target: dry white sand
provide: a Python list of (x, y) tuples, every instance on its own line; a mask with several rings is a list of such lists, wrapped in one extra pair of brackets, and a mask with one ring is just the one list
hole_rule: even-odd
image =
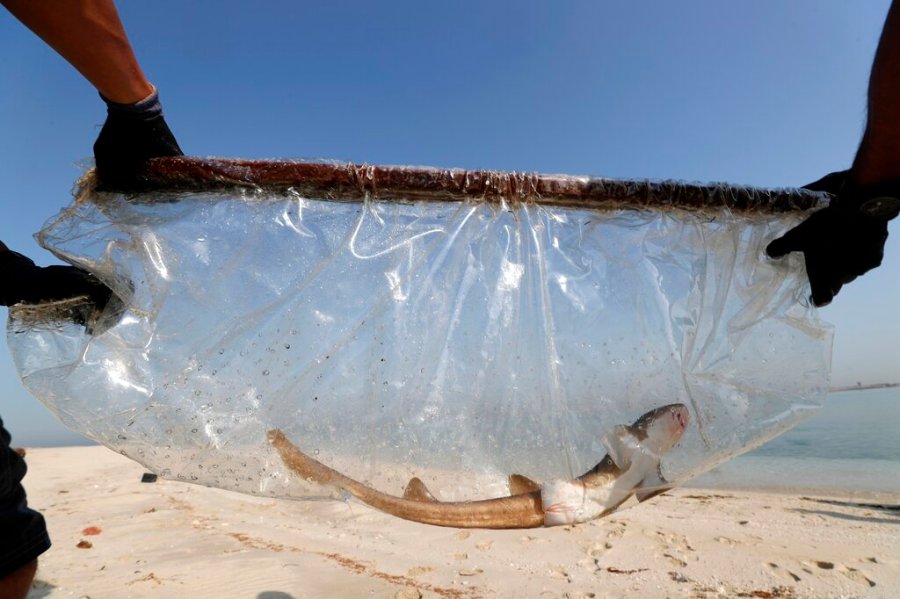
[(26, 484), (31, 504), (46, 515), (54, 545), (42, 558), (31, 598), (84, 598), (161, 597), (283, 599), (311, 597), (896, 597), (900, 591), (900, 510), (900, 495), (787, 494), (680, 489), (604, 519), (575, 527), (509, 531), (447, 529), (401, 521), (355, 502), (267, 500), (178, 482), (141, 483), (142, 467), (104, 447), (29, 449)]

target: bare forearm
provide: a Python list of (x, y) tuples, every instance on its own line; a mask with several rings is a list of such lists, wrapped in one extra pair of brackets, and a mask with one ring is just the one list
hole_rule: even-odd
[(107, 98), (119, 103), (129, 104), (142, 100), (152, 92), (152, 87), (143, 74), (134, 55), (112, 0), (0, 0), (11, 13), (68, 61)]
[(894, 0), (888, 13), (871, 72), (868, 94), (868, 118), (865, 133), (853, 165), (852, 176), (860, 185), (900, 179), (900, 1)]

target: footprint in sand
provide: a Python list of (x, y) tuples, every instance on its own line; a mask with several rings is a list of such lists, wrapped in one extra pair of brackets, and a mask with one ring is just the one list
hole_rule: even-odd
[[(688, 563), (686, 560), (689, 557), (694, 560), (700, 559), (696, 556), (689, 556), (694, 550), (687, 537), (672, 533), (668, 533), (661, 531), (656, 531), (655, 537), (659, 544), (659, 556), (665, 557), (674, 565), (681, 567), (686, 567)], [(679, 554), (677, 556), (672, 554)]]
[(565, 566), (563, 565), (559, 565), (550, 568), (549, 575), (554, 578), (562, 579), (571, 584), (572, 579)]
[(609, 523), (613, 526), (611, 528), (607, 533), (607, 538), (610, 539), (619, 538), (623, 537), (626, 531), (626, 524), (623, 522), (616, 521), (612, 521)]
[(599, 561), (602, 556), (610, 549), (612, 549), (613, 544), (607, 541), (608, 542), (598, 542), (585, 549), (586, 557), (578, 561), (577, 565), (591, 572), (595, 572), (601, 567)]
[(692, 581), (681, 573), (673, 571), (669, 571), (668, 574), (670, 579), (675, 582), (680, 583), (688, 583)]
[(457, 574), (462, 577), (473, 577), (483, 573), (483, 569), (477, 567), (473, 568), (458, 570)]
[(433, 568), (425, 566), (417, 566), (409, 569), (406, 574), (407, 577), (413, 578), (427, 573), (433, 571)]
[(869, 578), (861, 571), (851, 567), (840, 565), (838, 569), (845, 577), (859, 584), (866, 585), (871, 588), (876, 586), (875, 582)]
[(687, 562), (669, 553), (663, 553), (662, 556), (666, 558), (673, 566), (681, 567), (685, 567), (689, 564)]
[(801, 563), (805, 572), (813, 574), (816, 569), (821, 570), (835, 570), (835, 563), (824, 560), (805, 560)]
[(593, 544), (588, 548), (586, 552), (588, 556), (593, 558), (597, 558), (601, 556), (609, 550), (613, 548), (613, 543), (606, 541), (608, 542), (598, 542)]
[(795, 582), (801, 582), (801, 577), (789, 570), (782, 568), (777, 564), (773, 562), (766, 564), (777, 573), (788, 578), (789, 578)]
[(876, 583), (861, 571), (855, 568), (824, 560), (815, 560), (803, 562), (804, 570), (812, 574), (813, 568), (817, 568), (821, 570), (834, 570), (840, 573), (847, 578), (857, 583), (871, 587), (877, 586)]

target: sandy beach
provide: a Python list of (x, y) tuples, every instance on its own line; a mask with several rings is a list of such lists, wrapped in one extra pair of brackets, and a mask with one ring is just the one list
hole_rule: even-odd
[(142, 466), (102, 447), (28, 449), (26, 486), (31, 504), (46, 515), (54, 545), (42, 558), (31, 598), (214, 597), (276, 599), (315, 597), (459, 598), (492, 597), (893, 597), (900, 584), (900, 496), (884, 494), (730, 491), (684, 488), (594, 522), (573, 527), (504, 531), (447, 529), (401, 521), (355, 502), (271, 500), (176, 482), (141, 483)]

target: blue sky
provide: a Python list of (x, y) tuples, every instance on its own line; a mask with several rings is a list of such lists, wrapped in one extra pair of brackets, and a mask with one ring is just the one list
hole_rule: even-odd
[[(864, 122), (866, 89), (871, 62), (889, 1), (638, 1), (625, 3), (583, 2), (258, 2), (120, 2), (120, 13), (146, 74), (160, 88), (169, 123), (187, 154), (220, 156), (328, 158), (362, 162), (568, 173), (627, 178), (668, 178), (775, 186), (797, 186), (851, 163)], [(69, 191), (104, 119), (104, 108), (95, 92), (75, 71), (6, 13), (0, 17), (0, 122), (1, 240), (45, 265), (54, 261), (30, 236), (70, 201)], [(833, 383), (900, 381), (896, 348), (900, 335), (896, 308), (900, 303), (900, 233), (895, 221), (883, 266), (845, 289), (821, 314), (836, 326)], [(20, 444), (76, 442), (20, 385), (5, 346), (0, 352), (0, 413)]]

